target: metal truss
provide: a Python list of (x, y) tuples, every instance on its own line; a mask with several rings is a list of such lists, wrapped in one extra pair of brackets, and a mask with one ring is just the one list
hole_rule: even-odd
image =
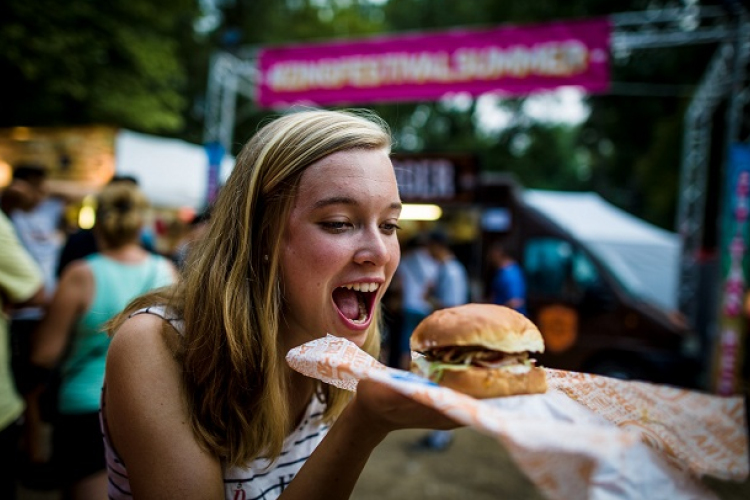
[(729, 92), (732, 77), (735, 49), (732, 43), (724, 42), (715, 53), (708, 68), (693, 97), (685, 117), (683, 135), (683, 148), (680, 177), (679, 200), (677, 212), (676, 229), (682, 238), (682, 250), (678, 297), (679, 309), (687, 315), (693, 325), (697, 324), (698, 300), (700, 284), (700, 268), (698, 264), (703, 238), (707, 177), (709, 161), (711, 132), (714, 112), (716, 108)]
[(210, 62), (205, 109), (204, 136), (204, 143), (217, 142), (223, 145), (226, 151), (230, 151), (234, 132), (237, 103), (237, 95), (241, 94), (252, 102), (256, 100), (255, 84), (258, 77), (258, 71), (254, 54), (246, 59), (224, 51), (219, 51), (213, 55)]
[(625, 54), (638, 49), (663, 48), (702, 43), (714, 43), (726, 40), (732, 36), (734, 32), (730, 25), (728, 11), (719, 7), (701, 7), (694, 3), (683, 7), (677, 7), (613, 14), (610, 18), (615, 29), (611, 41), (612, 50), (615, 56)]
[(702, 248), (708, 170), (709, 164), (711, 133), (715, 110), (722, 101), (727, 101), (725, 142), (724, 147), (726, 156), (729, 145), (740, 140), (741, 127), (750, 92), (750, 85), (746, 78), (746, 68), (750, 59), (750, 23), (745, 10), (731, 20), (726, 37), (716, 51), (692, 99), (686, 114), (683, 129), (683, 149), (676, 228), (682, 239), (682, 253), (678, 297), (679, 307), (694, 326), (698, 326), (699, 294), (701, 287), (700, 255)]

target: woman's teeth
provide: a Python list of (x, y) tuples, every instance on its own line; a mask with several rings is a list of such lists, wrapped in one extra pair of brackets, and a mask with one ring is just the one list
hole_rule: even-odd
[(356, 291), (363, 292), (372, 292), (376, 291), (379, 287), (379, 283), (352, 283), (354, 284), (349, 284), (342, 286), (345, 288)]
[(351, 320), (353, 323), (358, 324), (363, 324), (367, 319), (367, 311), (363, 301), (361, 299), (359, 302), (359, 317), (355, 320)]

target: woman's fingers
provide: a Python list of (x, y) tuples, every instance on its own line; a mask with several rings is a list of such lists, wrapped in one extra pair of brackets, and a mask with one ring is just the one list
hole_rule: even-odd
[(355, 403), (361, 406), (370, 417), (375, 425), (380, 425), (391, 430), (414, 428), (437, 429), (452, 429), (460, 426), (460, 425), (434, 408), (424, 405), (386, 385), (366, 378), (366, 380), (359, 381)]

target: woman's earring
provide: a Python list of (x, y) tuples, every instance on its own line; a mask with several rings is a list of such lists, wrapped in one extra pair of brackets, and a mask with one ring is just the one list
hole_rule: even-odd
[(267, 262), (269, 261), (269, 257), (268, 254), (264, 254), (263, 257), (264, 262), (268, 263)]

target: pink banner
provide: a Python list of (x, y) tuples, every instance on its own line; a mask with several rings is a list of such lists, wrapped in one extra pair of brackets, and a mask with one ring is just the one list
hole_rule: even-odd
[(394, 101), (435, 100), (448, 93), (463, 92), (476, 96), (488, 92), (500, 92), (512, 95), (521, 95), (562, 86), (577, 86), (589, 92), (603, 92), (608, 88), (610, 23), (606, 18), (528, 26), (511, 26), (479, 31), (458, 30), (432, 34), (418, 34), (261, 49), (259, 56), (260, 75), (257, 101), (264, 107), (282, 107), (294, 104), (341, 105)]

